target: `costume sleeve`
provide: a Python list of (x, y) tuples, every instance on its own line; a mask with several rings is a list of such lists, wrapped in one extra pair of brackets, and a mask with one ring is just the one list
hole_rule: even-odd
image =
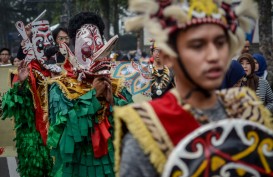
[(31, 177), (44, 176), (49, 176), (52, 166), (52, 160), (49, 154), (49, 149), (45, 146), (44, 146), (40, 135), (35, 126), (35, 122), (34, 107), (32, 96), (27, 80), (21, 85), (16, 82), (13, 87), (3, 96), (3, 100), (2, 106), (3, 112), (2, 119), (14, 117), (15, 124), (16, 138), (15, 138), (18, 157), (19, 162), (18, 165), (18, 171), (22, 177), (25, 176)]
[(265, 100), (266, 106), (265, 104), (266, 108), (268, 108), (271, 112), (272, 114), (273, 112), (273, 94), (269, 84), (265, 79), (264, 82), (265, 80), (264, 84), (266, 91), (265, 96)]
[(121, 92), (114, 96), (114, 104), (117, 106), (123, 106), (128, 104), (133, 103), (132, 95), (130, 94), (128, 90), (124, 87), (125, 88), (122, 88)]
[(144, 153), (137, 142), (133, 137), (131, 134), (127, 133), (124, 137), (122, 141), (121, 164), (120, 162), (120, 177), (129, 177), (127, 176), (134, 177), (140, 177), (138, 176), (147, 177), (155, 177), (159, 176), (153, 166), (150, 162), (148, 156), (144, 154)]

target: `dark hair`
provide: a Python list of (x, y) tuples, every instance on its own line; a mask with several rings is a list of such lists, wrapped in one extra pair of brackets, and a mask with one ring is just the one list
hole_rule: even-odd
[(245, 53), (243, 55), (242, 53), (238, 59), (239, 64), (240, 63), (244, 60), (245, 60), (249, 62), (251, 67), (251, 73), (252, 75), (255, 71), (255, 63), (254, 59), (251, 54)]
[(64, 27), (61, 26), (57, 28), (52, 31), (52, 35), (54, 39), (55, 43), (59, 32), (62, 31), (68, 34), (68, 29)]
[(10, 49), (6, 48), (1, 48), (0, 53), (2, 53), (4, 51), (8, 51), (9, 55), (11, 55)]
[(81, 12), (70, 19), (68, 27), (68, 34), (70, 38), (74, 40), (78, 29), (80, 29), (82, 25), (87, 24), (92, 24), (97, 26), (102, 37), (103, 37), (103, 32), (105, 28), (104, 22), (103, 21), (101, 17), (97, 14), (93, 12)]
[(247, 80), (244, 84), (244, 86), (246, 86), (250, 88), (254, 91), (256, 91), (258, 87), (259, 83), (259, 77), (254, 73), (255, 69), (255, 65), (254, 58), (252, 57), (253, 56), (247, 53), (245, 53), (241, 55), (238, 59), (238, 60), (240, 63), (244, 60), (248, 61), (250, 63), (251, 69), (251, 74), (247, 76)]
[(16, 57), (11, 57), (10, 60), (11, 64), (14, 65), (14, 62), (15, 58), (20, 59)]
[(144, 58), (146, 58), (148, 56), (146, 52), (142, 52), (141, 56)]

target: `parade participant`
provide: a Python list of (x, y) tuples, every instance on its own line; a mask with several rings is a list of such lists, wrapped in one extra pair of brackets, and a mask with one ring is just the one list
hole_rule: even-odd
[(160, 57), (160, 49), (156, 46), (156, 42), (154, 41), (152, 41), (151, 50), (152, 57), (151, 57), (153, 61), (152, 70), (151, 90), (152, 96), (151, 94), (152, 99), (158, 98), (163, 95), (163, 94), (174, 86), (173, 77), (174, 77), (172, 73), (169, 68), (165, 65), (163, 64), (163, 60), (161, 55)]
[(114, 176), (113, 167), (114, 150), (112, 142), (113, 128), (112, 106), (117, 105), (121, 106), (132, 102), (131, 96), (122, 85), (120, 80), (110, 78), (110, 68), (111, 70), (110, 58), (107, 58), (115, 44), (118, 38), (115, 36), (107, 42), (104, 42), (103, 34), (104, 24), (101, 17), (95, 13), (87, 12), (83, 12), (76, 15), (70, 20), (68, 29), (70, 37), (75, 46), (75, 57), (65, 43), (60, 45), (62, 53), (66, 58), (64, 65), (67, 74), (47, 81), (51, 84), (49, 96), (50, 117), (50, 125), (48, 139), (48, 144), (52, 149), (52, 154), (55, 160), (53, 171), (54, 176), (110, 177)]
[(209, 122), (229, 118), (239, 118), (260, 123), (273, 129), (271, 114), (258, 99), (252, 90), (245, 88), (235, 88), (214, 92), (220, 87), (231, 59), (244, 46), (245, 38), (245, 31), (249, 30), (250, 18), (256, 19), (257, 15), (256, 5), (253, 1), (243, 0), (236, 6), (231, 6), (230, 1), (196, 0), (173, 1), (169, 0), (161, 1), (153, 0), (145, 1), (131, 0), (128, 7), (139, 15), (126, 23), (126, 29), (131, 30), (138, 29), (144, 26), (156, 41), (164, 56), (164, 63), (174, 69), (176, 80), (176, 87), (158, 99), (151, 101), (115, 109), (115, 168), (117, 176), (126, 177), (142, 176), (152, 177), (161, 175), (168, 156), (179, 141), (202, 125)]
[(55, 43), (50, 30), (48, 21), (43, 20), (41, 21), (36, 21), (31, 23), (31, 27), (25, 28), (24, 24), (20, 21), (16, 23), (16, 27), (23, 38), (22, 44), (24, 53), (26, 56), (18, 68), (18, 78), (19, 82), (15, 83), (11, 89), (4, 95), (2, 106), (4, 119), (14, 117), (15, 123), (16, 138), (15, 138), (18, 157), (19, 162), (18, 167), (18, 171), (21, 177), (38, 177), (51, 176), (52, 160), (49, 153), (49, 149), (46, 147), (47, 135), (48, 119), (47, 110), (48, 106), (47, 97), (47, 87), (44, 83), (47, 77), (51, 77), (51, 75), (56, 75), (61, 72), (61, 68), (57, 66), (51, 49), (55, 47)]

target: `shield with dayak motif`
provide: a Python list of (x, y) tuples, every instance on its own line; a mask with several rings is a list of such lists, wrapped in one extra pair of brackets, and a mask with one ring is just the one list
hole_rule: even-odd
[(197, 129), (182, 140), (173, 151), (170, 156), (164, 170), (163, 177), (187, 177), (191, 176), (214, 177), (235, 177), (233, 176), (256, 177), (273, 176), (273, 131), (257, 123), (238, 119), (228, 119), (208, 124)]

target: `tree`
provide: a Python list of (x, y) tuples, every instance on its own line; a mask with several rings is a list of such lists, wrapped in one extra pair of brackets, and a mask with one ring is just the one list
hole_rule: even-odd
[(16, 49), (19, 47), (21, 38), (16, 35), (17, 31), (15, 27), (15, 21), (22, 21), (26, 24), (31, 22), (45, 9), (47, 9), (47, 12), (44, 18), (48, 20), (52, 24), (59, 23), (61, 12), (62, 2), (69, 0), (0, 0), (0, 7), (1, 9), (0, 14), (1, 18), (0, 25), (0, 47), (7, 47), (11, 49), (12, 53), (16, 53), (17, 51)]
[(272, 48), (272, 11), (271, 13), (272, 4), (271, 0), (260, 0), (258, 1), (259, 5), (259, 38), (260, 44), (259, 42), (260, 49), (263, 54), (266, 58), (268, 63), (268, 70), (271, 70), (272, 72), (273, 67)]
[(1, 17), (0, 30), (0, 41), (1, 41), (0, 45), (2, 46), (9, 47), (9, 49), (11, 45), (8, 36), (9, 38), (9, 33), (13, 31), (16, 31), (14, 24), (17, 20), (15, 19), (20, 19), (20, 17), (24, 17), (24, 12), (30, 10), (26, 8), (20, 8), (24, 2), (21, 0), (14, 1), (4, 0), (0, 0), (0, 9), (1, 7), (0, 15), (2, 18)]

